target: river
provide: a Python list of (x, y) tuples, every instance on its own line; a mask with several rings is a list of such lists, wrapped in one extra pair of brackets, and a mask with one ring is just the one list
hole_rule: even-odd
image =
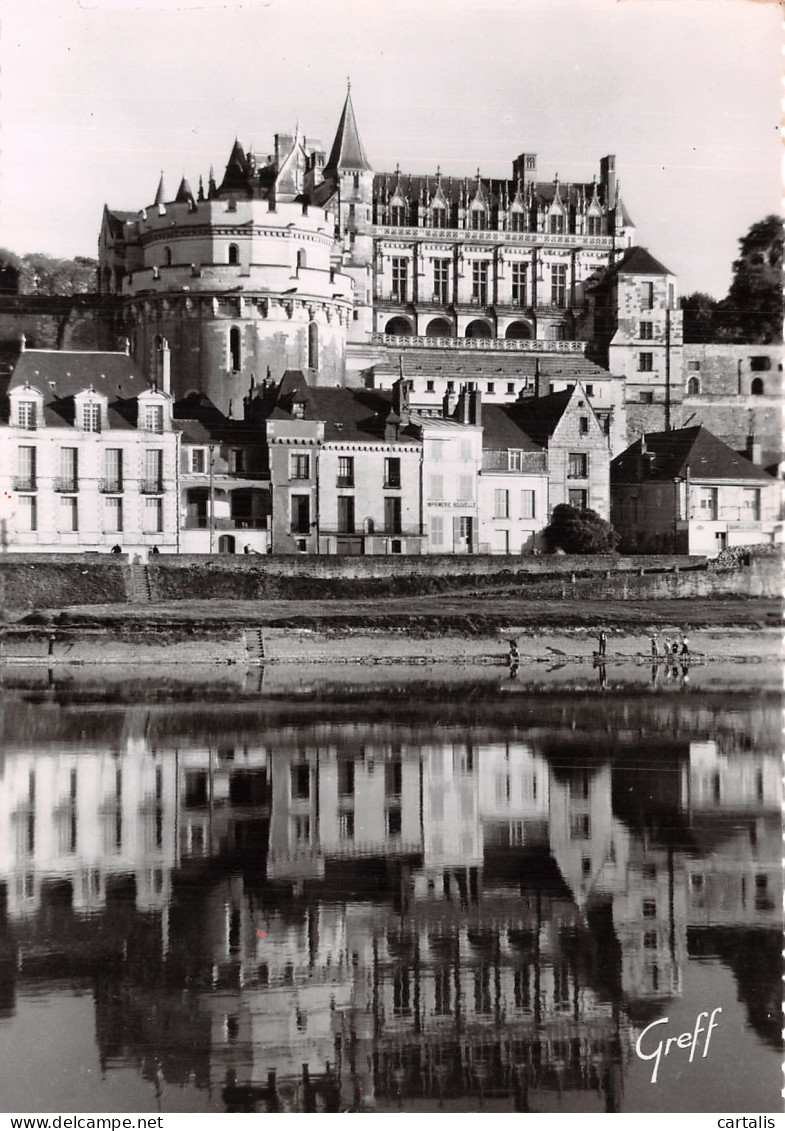
[(288, 1111), (777, 1112), (781, 1104), (781, 710), (776, 673), (756, 667), (616, 671), (558, 664), (534, 677), (502, 669), (242, 670), (95, 674), (95, 669), (4, 669), (0, 697), (0, 1089), (6, 1112), (133, 1112)]

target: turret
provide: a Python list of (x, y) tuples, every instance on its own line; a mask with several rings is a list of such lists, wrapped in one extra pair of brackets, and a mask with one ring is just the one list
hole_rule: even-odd
[(162, 170), (153, 204), (158, 208), (159, 214), (165, 214), (165, 197), (164, 176)]
[(372, 215), (373, 195), (373, 172), (360, 138), (351, 98), (351, 86), (347, 83), (347, 93), (337, 130), (324, 171), (324, 182), (334, 185), (338, 195), (339, 222), (337, 236), (344, 271), (353, 279), (355, 302), (354, 316), (351, 324), (350, 339), (364, 341), (373, 327), (372, 303), (370, 272), (373, 259)]

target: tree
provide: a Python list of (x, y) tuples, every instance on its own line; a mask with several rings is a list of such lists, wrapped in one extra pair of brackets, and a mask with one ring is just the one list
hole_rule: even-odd
[(19, 293), (23, 294), (57, 296), (67, 296), (95, 292), (97, 288), (96, 281), (97, 261), (86, 257), (77, 257), (73, 259), (57, 259), (41, 253), (30, 253), (21, 257), (19, 284)]
[(17, 294), (19, 287), (19, 277), (22, 265), (20, 257), (6, 248), (0, 248), (0, 293), (6, 293)]
[(740, 239), (740, 255), (733, 265), (733, 277), (727, 297), (717, 306), (718, 338), (725, 341), (741, 343), (777, 343), (782, 341), (783, 301), (782, 277), (783, 237), (783, 219), (773, 214), (752, 225), (747, 234)]
[(560, 549), (567, 553), (590, 554), (614, 551), (621, 538), (610, 524), (601, 518), (595, 511), (588, 509), (581, 510), (565, 504), (560, 504), (554, 508), (550, 522), (543, 532), (550, 551)]
[(715, 322), (718, 303), (713, 297), (703, 292), (694, 292), (680, 299), (683, 312), (684, 343), (706, 343), (714, 341), (716, 336)]

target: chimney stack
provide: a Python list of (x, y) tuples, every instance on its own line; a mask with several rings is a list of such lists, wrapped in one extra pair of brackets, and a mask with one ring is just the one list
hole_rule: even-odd
[(410, 421), (410, 403), (409, 399), (410, 387), (410, 383), (402, 375), (393, 385), (392, 411), (399, 417), (400, 423), (402, 427), (407, 427)]
[(444, 418), (452, 418), (455, 409), (456, 399), (454, 392), (447, 390), (444, 395), (443, 402), (443, 414)]
[(469, 421), (472, 425), (482, 426), (482, 393), (477, 387), (470, 392)]
[(549, 378), (542, 372), (540, 359), (535, 357), (535, 386), (534, 395), (538, 398), (550, 394), (550, 385)]
[(399, 437), (401, 421), (400, 417), (394, 409), (391, 409), (385, 420), (384, 437), (385, 443), (394, 443), (398, 441)]
[(600, 162), (600, 170), (601, 180), (604, 190), (604, 203), (607, 210), (609, 211), (615, 207), (615, 202), (617, 182), (615, 163), (615, 155), (609, 155), (602, 158)]
[(166, 338), (161, 337), (159, 349), (159, 362), (160, 384), (161, 391), (168, 395), (171, 395), (171, 357), (169, 345)]
[(753, 432), (747, 436), (746, 443), (745, 453), (748, 460), (757, 465), (761, 465), (762, 453), (760, 441)]
[(459, 394), (457, 404), (457, 417), (460, 422), (464, 424), (470, 423), (470, 393), (466, 385), (462, 385)]

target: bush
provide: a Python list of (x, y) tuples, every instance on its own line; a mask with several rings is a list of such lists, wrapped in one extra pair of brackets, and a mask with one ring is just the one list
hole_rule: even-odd
[(543, 532), (551, 553), (558, 550), (575, 554), (596, 554), (614, 551), (619, 543), (620, 537), (610, 524), (601, 518), (595, 511), (588, 509), (579, 510), (566, 504), (562, 504), (555, 507), (549, 524)]

